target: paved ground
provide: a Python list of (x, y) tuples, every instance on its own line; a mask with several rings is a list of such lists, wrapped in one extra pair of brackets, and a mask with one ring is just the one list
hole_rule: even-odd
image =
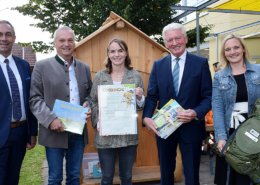
[[(210, 174), (210, 170), (209, 155), (202, 155), (201, 157), (200, 176), (200, 185), (214, 185), (214, 175), (212, 175)], [(42, 184), (43, 185), (47, 185), (48, 183), (48, 167), (47, 162), (45, 159), (43, 162), (42, 168), (43, 167), (42, 173), (42, 177), (44, 181)], [(160, 181), (155, 181), (151, 182), (135, 183), (132, 184), (137, 185), (160, 185)], [(177, 185), (185, 185), (185, 178), (183, 174), (182, 177), (182, 182), (174, 183)], [(215, 155), (213, 158), (213, 169), (215, 169)], [(64, 171), (64, 179), (66, 178), (65, 173)], [(63, 180), (62, 184), (65, 184), (65, 181)]]

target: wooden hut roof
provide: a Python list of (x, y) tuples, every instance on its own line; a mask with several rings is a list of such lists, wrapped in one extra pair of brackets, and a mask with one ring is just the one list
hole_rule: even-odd
[(163, 52), (169, 52), (166, 48), (152, 39), (150, 37), (127, 21), (112, 11), (111, 11), (110, 15), (107, 19), (99, 29), (88, 36), (82, 40), (78, 43), (77, 42), (76, 48), (77, 48), (83, 44), (90, 40), (97, 35), (104, 31), (108, 28), (116, 23), (121, 20), (122, 21), (124, 22), (127, 27), (138, 35), (145, 39), (148, 42), (155, 46)]

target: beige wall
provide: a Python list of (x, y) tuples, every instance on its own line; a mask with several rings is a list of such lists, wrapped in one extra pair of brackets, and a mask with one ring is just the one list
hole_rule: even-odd
[[(209, 12), (209, 13), (205, 15), (200, 17), (199, 23), (203, 26), (204, 25), (213, 24), (214, 26), (210, 32), (210, 33), (215, 34), (245, 25), (255, 22), (260, 21), (260, 16), (258, 15), (243, 14), (225, 13), (221, 13)], [(226, 35), (222, 35), (218, 37), (218, 51), (217, 53), (216, 44), (216, 37), (208, 39), (209, 43), (209, 53), (210, 69), (213, 77), (214, 73), (212, 64), (216, 62), (217, 62), (217, 55), (219, 55), (222, 41), (225, 37), (227, 34)], [(260, 49), (260, 38), (248, 38), (246, 39), (245, 40), (247, 46), (248, 46), (251, 56), (257, 56), (252, 60), (260, 63), (260, 57), (258, 58), (256, 57), (260, 56), (259, 47)], [(242, 36), (255, 33), (260, 31), (260, 25), (256, 25), (258, 26), (251, 27), (234, 32), (235, 33)], [(194, 20), (184, 24), (184, 26), (187, 30), (192, 29), (196, 27), (196, 20)], [(219, 2), (214, 4), (215, 6), (211, 6), (211, 7), (215, 7), (217, 5), (222, 3), (226, 1), (227, 0), (220, 0)], [(219, 56), (218, 59), (219, 61)]]

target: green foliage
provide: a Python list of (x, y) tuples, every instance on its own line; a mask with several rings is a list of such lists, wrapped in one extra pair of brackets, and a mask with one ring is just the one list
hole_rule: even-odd
[(31, 46), (29, 47), (33, 48), (31, 52), (34, 53), (35, 51), (40, 52), (46, 54), (47, 54), (51, 51), (54, 51), (54, 49), (52, 45), (48, 45), (42, 41), (34, 41), (30, 43), (21, 43), (19, 42), (17, 43), (23, 47), (26, 47)]
[(41, 185), (42, 183), (42, 174), (41, 176), (42, 170), (42, 160), (46, 158), (45, 155), (45, 150), (44, 146), (38, 145), (37, 145), (31, 150), (27, 150), (25, 157), (23, 161), (22, 167), (21, 169), (19, 185)]
[[(188, 38), (188, 42), (186, 46), (189, 47), (193, 48), (194, 47), (196, 46), (196, 26), (195, 28), (187, 31)], [(203, 43), (205, 39), (205, 38), (209, 36), (209, 32), (213, 26), (214, 25), (211, 25), (203, 27), (200, 25), (199, 24), (200, 36), (200, 43)]]
[[(162, 29), (163, 27), (171, 22), (171, 17), (177, 13), (168, 6), (181, 2), (178, 0), (72, 0), (68, 1), (54, 0), (30, 0), (28, 4), (18, 7), (12, 8), (25, 15), (31, 16), (40, 21), (36, 24), (31, 24), (31, 26), (37, 27), (44, 31), (52, 33), (61, 25), (65, 25), (71, 27), (74, 31), (76, 36), (76, 40), (79, 41), (98, 29), (109, 16), (111, 11), (113, 11), (120, 16), (148, 35), (161, 35)], [(37, 51), (45, 53), (53, 49), (52, 46), (39, 41), (37, 42), (30, 43), (33, 48)], [(162, 38), (158, 38), (157, 41), (161, 42)], [(188, 39), (192, 42), (194, 40)], [(206, 32), (202, 32), (203, 35)]]

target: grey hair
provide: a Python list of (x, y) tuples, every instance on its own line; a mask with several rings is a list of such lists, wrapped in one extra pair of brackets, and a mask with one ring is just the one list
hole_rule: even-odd
[(63, 26), (59, 28), (54, 32), (54, 43), (56, 41), (57, 37), (57, 31), (62, 30), (68, 30), (72, 32), (74, 37), (74, 42), (76, 37), (75, 36), (74, 29), (73, 31), (70, 27), (66, 26)]
[(163, 28), (162, 35), (164, 41), (165, 43), (165, 37), (166, 37), (165, 35), (167, 31), (181, 29), (182, 32), (185, 38), (187, 36), (186, 31), (182, 24), (176, 23), (171, 23), (167, 25)]
[(11, 27), (13, 32), (13, 36), (15, 36), (15, 30), (12, 24), (8, 21), (4, 20), (0, 20), (0, 24), (3, 23), (10, 25), (10, 27)]

